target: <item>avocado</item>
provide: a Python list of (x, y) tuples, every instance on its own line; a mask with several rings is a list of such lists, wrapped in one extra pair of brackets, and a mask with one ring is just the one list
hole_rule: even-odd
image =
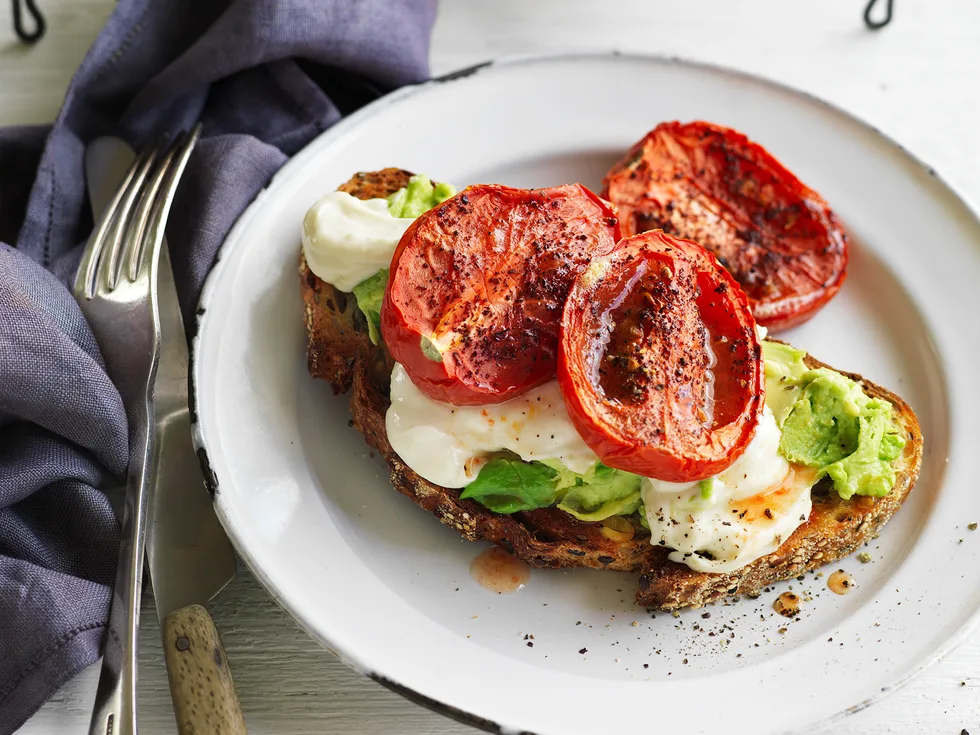
[(452, 185), (444, 183), (433, 185), (429, 178), (423, 175), (415, 175), (410, 178), (407, 186), (390, 195), (387, 199), (389, 212), (395, 218), (416, 218), (427, 211), (453, 196), (456, 192)]
[(582, 480), (568, 489), (558, 506), (562, 510), (583, 521), (599, 521), (614, 515), (630, 515), (638, 509), (641, 498), (640, 492), (641, 478), (634, 474), (608, 467), (600, 462), (578, 477)]
[(868, 397), (857, 382), (828, 368), (808, 369), (803, 361), (805, 353), (789, 346), (770, 342), (763, 342), (767, 386), (767, 403), (773, 411), (782, 434), (778, 450), (788, 461), (816, 469), (818, 478), (829, 477), (839, 495), (846, 500), (854, 495), (882, 496), (887, 494), (895, 483), (894, 461), (906, 443), (896, 424), (891, 403)]
[(353, 291), (358, 307), (367, 320), (370, 340), (375, 345), (379, 344), (380, 336), (380, 311), (389, 274), (389, 269), (381, 269), (374, 275), (363, 281), (354, 287)]

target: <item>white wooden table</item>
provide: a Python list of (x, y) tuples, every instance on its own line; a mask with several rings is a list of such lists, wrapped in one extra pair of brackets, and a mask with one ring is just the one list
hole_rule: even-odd
[[(860, 21), (864, 0), (758, 0), (754, 2), (661, 0), (442, 0), (432, 46), (432, 70), (436, 75), (495, 56), (551, 51), (613, 48), (681, 56), (740, 68), (802, 88), (856, 113), (894, 137), (932, 165), (973, 202), (980, 202), (980, 4), (973, 0), (946, 0), (930, 3), (896, 0), (895, 21), (880, 33), (867, 32)], [(412, 704), (355, 673), (319, 647), (283, 613), (247, 570), (243, 569), (213, 605), (213, 615), (225, 642), (251, 733), (398, 733), (402, 735), (438, 735), (476, 732)], [(43, 122), (53, 119), (71, 75), (112, 8), (112, 0), (39, 0), (49, 20), (49, 34), (36, 48), (23, 48), (13, 40), (7, 3), (0, 5), (0, 124)], [(858, 735), (889, 733), (958, 734), (962, 729), (980, 735), (980, 630), (966, 644), (883, 702), (819, 732)], [(155, 616), (150, 605), (144, 618), (140, 675), (142, 732), (170, 733), (174, 727)], [(92, 666), (58, 692), (21, 731), (30, 735), (86, 732), (98, 671)], [(764, 704), (752, 715), (764, 718)]]

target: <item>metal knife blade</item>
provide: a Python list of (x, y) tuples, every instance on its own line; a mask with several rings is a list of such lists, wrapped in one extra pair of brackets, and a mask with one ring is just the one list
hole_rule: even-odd
[[(234, 577), (236, 561), (233, 549), (215, 514), (192, 442), (188, 403), (188, 350), (173, 277), (167, 242), (160, 254), (158, 293), (162, 338), (162, 346), (154, 399), (158, 452), (153, 505), (149, 510), (149, 522), (146, 542), (149, 566), (158, 616), (161, 621), (171, 612), (193, 603), (204, 605)], [(125, 142), (116, 138), (101, 138), (89, 144), (85, 157), (86, 178), (94, 217), (99, 218), (136, 155)]]

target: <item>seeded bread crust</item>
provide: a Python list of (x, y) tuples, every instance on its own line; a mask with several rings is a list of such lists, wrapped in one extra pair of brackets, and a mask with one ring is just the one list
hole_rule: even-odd
[[(668, 559), (669, 550), (651, 545), (649, 532), (635, 522), (633, 539), (618, 541), (601, 524), (582, 522), (555, 507), (510, 515), (495, 514), (474, 501), (459, 499), (459, 490), (439, 487), (421, 478), (396, 455), (387, 439), (385, 425), (392, 360), (386, 349), (370, 344), (366, 323), (352, 295), (341, 292), (312, 274), (301, 255), (299, 272), (308, 338), (308, 364), (311, 375), (328, 381), (336, 394), (351, 390), (351, 410), (355, 426), (387, 462), (394, 488), (469, 540), (494, 542), (534, 567), (588, 567), (640, 573), (636, 604), (666, 610), (701, 606), (729, 596), (757, 593), (770, 584), (841, 559), (872, 538), (901, 505), (914, 484), (922, 461), (922, 435), (914, 412), (899, 396), (854, 374), (842, 373), (860, 383), (867, 394), (891, 402), (908, 441), (898, 462), (895, 488), (884, 498), (859, 497), (845, 502), (825, 483), (814, 488), (811, 516), (776, 551), (737, 571), (724, 574), (699, 573)], [(405, 186), (411, 174), (398, 168), (358, 174), (338, 189), (363, 199), (384, 197)], [(805, 361), (809, 367), (830, 367), (808, 356)]]

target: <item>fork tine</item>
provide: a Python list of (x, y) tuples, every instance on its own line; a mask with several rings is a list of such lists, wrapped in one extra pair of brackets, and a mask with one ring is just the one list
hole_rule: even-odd
[(177, 152), (183, 144), (186, 134), (181, 132), (157, 161), (140, 195), (138, 204), (129, 224), (121, 257), (126, 275), (130, 282), (134, 282), (138, 276), (140, 262), (142, 255), (146, 251), (147, 229), (159, 193), (167, 178)]
[(151, 148), (142, 152), (133, 162), (119, 187), (97, 223), (86, 245), (77, 271), (75, 287), (76, 294), (80, 292), (87, 299), (91, 299), (95, 293), (97, 271), (109, 239), (109, 234), (126, 197), (136, 183), (137, 176), (143, 169), (153, 152)]
[(117, 285), (122, 253), (126, 246), (127, 232), (141, 193), (145, 188), (147, 179), (160, 155), (160, 140), (151, 146), (142, 165), (137, 171), (132, 182), (125, 192), (108, 233), (106, 247), (99, 264), (96, 288), (103, 288), (107, 292), (113, 291)]
[(153, 266), (157, 260), (164, 237), (166, 224), (177, 187), (201, 132), (201, 124), (194, 127), (189, 135), (181, 134), (167, 152), (164, 164), (160, 165), (161, 177), (155, 188), (152, 206), (147, 219), (138, 231), (138, 246), (131, 250), (129, 277), (134, 281), (142, 271)]

